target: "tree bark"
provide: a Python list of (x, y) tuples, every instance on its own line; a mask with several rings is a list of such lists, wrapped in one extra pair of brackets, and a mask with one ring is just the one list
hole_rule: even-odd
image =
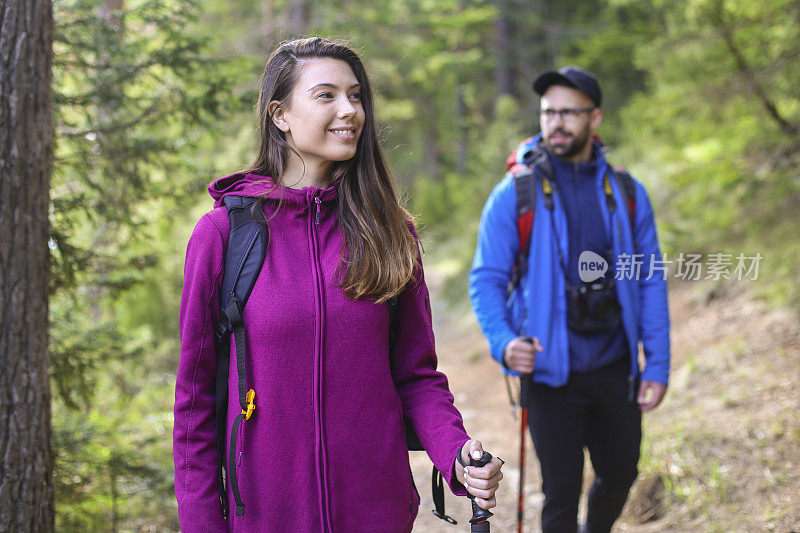
[(466, 171), (467, 163), (468, 141), (467, 109), (464, 92), (464, 83), (459, 79), (456, 86), (455, 122), (457, 129), (457, 142), (456, 165), (456, 170), (459, 175), (463, 175)]
[(513, 66), (515, 61), (513, 34), (513, 27), (508, 0), (497, 0), (495, 4), (498, 12), (498, 17), (494, 24), (495, 74), (495, 97), (506, 95), (514, 96), (515, 83)]
[(0, 0), (0, 173), (0, 458), (0, 527), (15, 532), (48, 532), (54, 530), (54, 493), (52, 479), (53, 454), (51, 447), (48, 329), (49, 256), (48, 245), (48, 220), (49, 188), (52, 160), (52, 116), (51, 75), (53, 28), (51, 0)]
[(275, 21), (275, 13), (273, 0), (262, 0), (261, 7), (261, 11), (263, 20), (263, 24), (262, 28), (264, 44), (266, 49), (272, 49), (275, 45), (276, 26)]
[(307, 33), (309, 21), (309, 0), (291, 0), (289, 7), (290, 16), (289, 25), (289, 29), (292, 37), (299, 37), (303, 36)]
[(437, 180), (441, 179), (441, 171), (440, 162), (441, 152), (439, 142), (438, 132), (436, 127), (438, 114), (434, 96), (430, 94), (430, 97), (423, 100), (421, 104), (424, 114), (428, 126), (423, 129), (423, 159), (425, 163), (426, 170), (433, 179)]

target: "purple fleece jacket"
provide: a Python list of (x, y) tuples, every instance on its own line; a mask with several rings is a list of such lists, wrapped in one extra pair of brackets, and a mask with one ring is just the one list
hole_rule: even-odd
[[(209, 185), (215, 208), (200, 219), (188, 244), (180, 317), (181, 352), (177, 376), (174, 415), (175, 488), (182, 531), (369, 532), (410, 532), (420, 502), (412, 485), (402, 414), (406, 414), (433, 462), (456, 494), (464, 495), (463, 486), (452, 476), (455, 456), (468, 437), (444, 375), (437, 371), (429, 298), (421, 267), (398, 300), (397, 344), (390, 358), (388, 306), (365, 299), (349, 300), (340, 289), (343, 236), (337, 220), (337, 188), (274, 189), (264, 204), (269, 226), (269, 241), (265, 261), (244, 312), (248, 352), (246, 372), (247, 387), (256, 390), (254, 414), (241, 426), (235, 455), (245, 516), (235, 516), (233, 494), (228, 483), (229, 516), (227, 526), (221, 515), (218, 500), (214, 402), (216, 363), (214, 329), (219, 319), (219, 293), (230, 226), (221, 198), (226, 195), (263, 196), (270, 188), (269, 178), (251, 174), (224, 177)], [(226, 441), (234, 419), (239, 412), (235, 347), (232, 339)]]

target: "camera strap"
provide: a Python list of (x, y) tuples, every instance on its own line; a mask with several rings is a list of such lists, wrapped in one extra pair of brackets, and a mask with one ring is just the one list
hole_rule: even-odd
[[(612, 186), (609, 179), (608, 172), (603, 175), (603, 184), (608, 214), (608, 226), (609, 234), (607, 235), (608, 245), (606, 249), (605, 258), (609, 265), (609, 274), (613, 275), (612, 271), (613, 261), (612, 237), (613, 231), (613, 217), (617, 207)], [(544, 200), (544, 204), (550, 214), (551, 224), (552, 228), (556, 228), (554, 213), (555, 195), (559, 194), (555, 183), (551, 183), (549, 179), (545, 176), (540, 176), (540, 178)], [(549, 233), (551, 233), (556, 248), (563, 277), (567, 286), (571, 286), (567, 273), (566, 263), (560, 243), (555, 231)]]
[[(551, 184), (549, 178), (542, 176), (540, 179), (542, 187), (545, 208), (546, 207), (549, 212), (551, 221), (551, 227), (555, 230), (556, 224), (554, 214), (554, 196), (557, 192), (556, 184)], [(555, 245), (558, 254), (559, 262), (564, 279), (567, 286), (570, 286), (564, 257), (556, 231), (551, 231), (550, 233)]]

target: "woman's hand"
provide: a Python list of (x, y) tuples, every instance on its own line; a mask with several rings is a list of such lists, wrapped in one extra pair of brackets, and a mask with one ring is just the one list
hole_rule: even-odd
[[(455, 465), (456, 478), (465, 486), (467, 491), (475, 497), (474, 501), (482, 508), (487, 510), (496, 506), (495, 493), (503, 476), (501, 469), (504, 461), (494, 456), (489, 463), (482, 467), (471, 466), (463, 467), (456, 460)], [(461, 458), (464, 464), (469, 465), (470, 455), (477, 460), (483, 455), (483, 449), (480, 441), (473, 439), (466, 442), (460, 450)]]

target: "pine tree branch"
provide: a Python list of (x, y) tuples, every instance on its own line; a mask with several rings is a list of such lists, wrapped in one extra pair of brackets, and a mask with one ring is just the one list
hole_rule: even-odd
[(738, 72), (742, 75), (765, 109), (767, 113), (779, 126), (786, 135), (792, 137), (800, 134), (800, 125), (788, 121), (782, 116), (762, 85), (757, 79), (753, 71), (736, 42), (732, 29), (725, 19), (723, 0), (718, 0), (715, 4), (714, 16), (717, 28), (734, 59)]

